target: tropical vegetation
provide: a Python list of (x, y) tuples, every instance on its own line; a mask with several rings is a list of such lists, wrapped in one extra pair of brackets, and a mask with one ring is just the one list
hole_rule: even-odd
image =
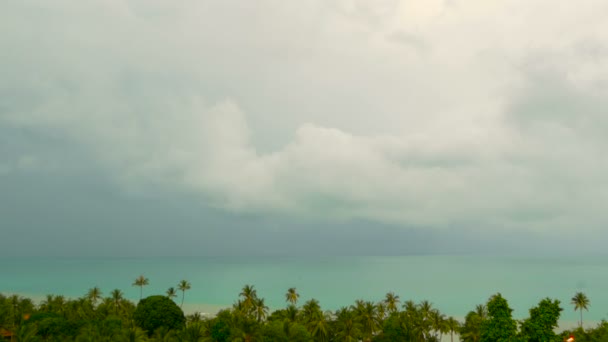
[[(333, 311), (323, 310), (318, 300), (311, 299), (299, 304), (300, 295), (294, 287), (287, 289), (285, 296), (285, 307), (271, 311), (253, 285), (244, 285), (232, 307), (220, 311), (213, 317), (196, 313), (185, 316), (182, 310), (186, 290), (191, 290), (191, 284), (183, 279), (174, 287), (169, 288), (165, 294), (143, 297), (137, 304), (125, 298), (120, 288), (110, 291), (107, 297), (99, 287), (93, 287), (80, 298), (69, 298), (59, 295), (48, 295), (38, 303), (18, 295), (0, 295), (0, 336), (13, 341), (164, 341), (219, 341), (321, 342), (442, 341), (515, 341), (519, 342), (552, 341), (563, 341), (571, 335), (576, 336), (576, 341), (608, 341), (608, 322), (603, 321), (594, 328), (583, 329), (582, 322), (578, 329), (556, 333), (562, 308), (559, 300), (546, 298), (529, 310), (529, 317), (522, 320), (515, 320), (507, 300), (499, 293), (490, 297), (486, 303), (478, 305), (466, 315), (462, 321), (444, 314), (430, 301), (402, 301), (399, 296), (391, 292), (378, 302), (361, 300)], [(585, 294), (578, 292), (570, 301), (576, 311), (587, 310), (590, 302)], [(139, 276), (133, 285), (142, 288), (150, 282), (143, 276)], [(182, 291), (178, 304), (174, 300), (178, 296), (177, 291)]]

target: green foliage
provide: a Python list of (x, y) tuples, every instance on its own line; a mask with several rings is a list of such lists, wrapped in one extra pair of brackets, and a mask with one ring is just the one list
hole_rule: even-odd
[(143, 299), (139, 302), (133, 315), (135, 323), (150, 335), (157, 329), (161, 327), (165, 327), (171, 329), (182, 329), (185, 325), (185, 317), (183, 311), (170, 299), (165, 296), (155, 295)]
[(517, 330), (517, 323), (512, 317), (512, 310), (509, 306), (507, 300), (502, 297), (500, 293), (499, 293), (492, 296), (487, 303), (488, 315), (488, 319), (481, 322), (481, 341), (494, 342), (507, 342), (512, 341), (516, 338)]
[(211, 322), (210, 335), (213, 341), (220, 342), (224, 342), (229, 340), (231, 333), (230, 327), (232, 320), (232, 315), (229, 310), (221, 310)]
[(481, 328), (483, 323), (485, 319), (483, 315), (478, 312), (474, 311), (470, 311), (466, 316), (464, 324), (460, 330), (461, 340), (464, 342), (477, 342), (481, 341)]
[(594, 328), (584, 329), (579, 327), (579, 328), (572, 330), (567, 330), (561, 333), (560, 337), (562, 340), (568, 337), (572, 334), (576, 338), (576, 342), (585, 342), (608, 341), (608, 321), (603, 320)]
[(179, 338), (180, 342), (197, 342), (201, 341), (205, 338), (206, 334), (205, 328), (201, 322), (192, 323), (187, 325), (186, 328), (181, 331)]
[(297, 323), (291, 323), (287, 321), (283, 321), (275, 320), (264, 326), (261, 333), (263, 341), (272, 342), (309, 342), (313, 340), (310, 334), (305, 327)]
[(33, 324), (37, 326), (38, 334), (46, 340), (53, 338), (57, 338), (68, 339), (68, 337), (75, 337), (84, 324), (84, 322), (78, 321), (79, 322), (70, 321), (55, 313), (39, 313), (32, 315), (28, 323)]
[(412, 320), (410, 320), (405, 312), (394, 312), (385, 320), (382, 328), (382, 332), (373, 338), (373, 341), (378, 342), (410, 342), (419, 341), (417, 332)]
[(539, 302), (538, 306), (530, 309), (530, 316), (528, 319), (524, 320), (521, 326), (521, 337), (523, 341), (536, 342), (544, 342), (561, 341), (562, 339), (557, 336), (554, 331), (558, 326), (558, 321), (562, 310), (559, 300), (553, 300), (546, 298)]
[(340, 341), (350, 342), (357, 341), (363, 336), (362, 329), (363, 331), (363, 326), (361, 322), (362, 318), (358, 316), (356, 312), (347, 308), (342, 308), (336, 312), (333, 328), (336, 338)]
[[(352, 305), (333, 312), (323, 310), (316, 299), (309, 300), (299, 308), (295, 305), (298, 296), (293, 287), (285, 295), (288, 306), (269, 315), (268, 308), (253, 286), (247, 285), (242, 290), (237, 301), (231, 309), (222, 310), (212, 319), (196, 313), (185, 317), (178, 305), (166, 296), (157, 295), (140, 300), (138, 305), (124, 298), (122, 291), (115, 289), (104, 299), (97, 287), (92, 288), (82, 298), (68, 299), (62, 296), (48, 296), (36, 307), (30, 299), (14, 295), (8, 297), (0, 294), (0, 329), (13, 334), (14, 341), (74, 342), (101, 341), (226, 342), (230, 341), (309, 342), (431, 342), (453, 340), (460, 334), (459, 341), (470, 342), (493, 341), (528, 342), (559, 342), (573, 333), (577, 342), (608, 341), (608, 322), (603, 321), (595, 328), (573, 330), (555, 334), (562, 309), (559, 301), (546, 298), (529, 310), (530, 317), (521, 322), (519, 334), (516, 321), (511, 317), (512, 311), (507, 302), (500, 294), (493, 295), (485, 305), (479, 305), (467, 314), (464, 324), (443, 314), (428, 301), (418, 303), (408, 300), (399, 308), (399, 296), (390, 292), (379, 302), (358, 300)], [(590, 302), (584, 294), (577, 293), (571, 301), (577, 311), (586, 310)], [(184, 280), (180, 285), (182, 295), (191, 285)], [(139, 277), (136, 286), (146, 286), (147, 278)]]

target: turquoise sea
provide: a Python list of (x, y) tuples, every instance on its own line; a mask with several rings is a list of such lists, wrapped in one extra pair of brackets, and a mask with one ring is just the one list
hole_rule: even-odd
[(590, 299), (591, 307), (584, 315), (586, 321), (598, 321), (608, 316), (608, 257), (543, 257), (433, 256), (399, 256), (393, 257), (246, 257), (188, 258), (91, 258), (81, 259), (59, 258), (4, 258), (0, 260), (0, 293), (17, 293), (38, 298), (46, 294), (61, 294), (71, 297), (83, 296), (90, 287), (99, 286), (106, 295), (114, 288), (120, 288), (129, 299), (139, 299), (139, 288), (130, 285), (140, 273), (149, 278), (150, 284), (144, 288), (144, 295), (161, 294), (182, 279), (190, 280), (193, 288), (186, 293), (186, 302), (190, 308), (213, 308), (232, 305), (244, 284), (253, 284), (271, 309), (284, 307), (284, 294), (289, 287), (296, 287), (301, 296), (301, 303), (311, 298), (317, 298), (324, 309), (334, 309), (352, 304), (356, 299), (379, 301), (390, 291), (397, 293), (403, 302), (409, 298), (416, 301), (427, 299), (444, 313), (461, 318), (478, 304), (485, 303), (489, 296), (499, 291), (508, 299), (516, 318), (526, 318), (529, 308), (545, 297), (559, 299), (564, 309), (562, 317), (563, 322), (575, 322), (578, 318), (569, 302), (575, 292), (584, 291)]

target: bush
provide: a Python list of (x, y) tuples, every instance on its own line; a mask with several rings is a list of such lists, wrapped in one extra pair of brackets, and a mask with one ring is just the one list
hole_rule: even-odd
[(150, 335), (154, 333), (155, 330), (161, 327), (165, 327), (172, 330), (177, 330), (183, 328), (186, 320), (183, 311), (170, 299), (165, 296), (158, 295), (145, 298), (139, 302), (133, 315), (135, 323)]

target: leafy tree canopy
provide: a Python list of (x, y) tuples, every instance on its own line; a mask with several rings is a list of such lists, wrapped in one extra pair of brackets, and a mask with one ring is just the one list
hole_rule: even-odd
[(536, 342), (544, 342), (561, 341), (562, 339), (557, 336), (554, 331), (558, 326), (558, 321), (562, 310), (559, 300), (553, 300), (546, 298), (539, 302), (538, 306), (530, 309), (530, 317), (523, 322), (521, 326), (521, 336), (523, 341)]
[(488, 319), (483, 321), (481, 324), (481, 342), (507, 342), (512, 341), (516, 338), (517, 330), (517, 323), (512, 317), (512, 310), (509, 306), (507, 300), (503, 298), (501, 294), (497, 293), (490, 298), (487, 304), (488, 314)]
[(181, 329), (185, 324), (186, 319), (182, 310), (170, 299), (165, 296), (156, 295), (147, 297), (141, 300), (137, 306), (135, 311), (133, 314), (133, 318), (137, 325), (146, 331), (150, 336), (157, 328), (164, 327), (171, 329)]

